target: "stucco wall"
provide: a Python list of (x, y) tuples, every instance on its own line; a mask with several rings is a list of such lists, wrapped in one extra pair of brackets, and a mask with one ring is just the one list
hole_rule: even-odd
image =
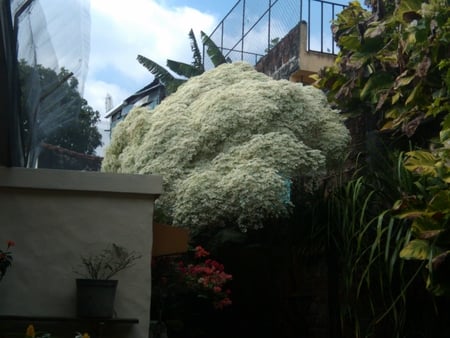
[[(17, 243), (13, 249), (14, 263), (0, 283), (0, 315), (52, 316), (71, 317), (76, 315), (75, 280), (78, 276), (73, 271), (80, 261), (80, 255), (103, 248), (113, 242), (144, 254), (134, 267), (119, 273), (116, 277), (119, 281), (116, 298), (115, 309), (117, 317), (138, 318), (140, 324), (121, 327), (120, 337), (147, 337), (150, 316), (152, 225), (154, 199), (162, 192), (162, 178), (157, 176), (128, 175), (37, 169), (0, 168), (0, 246), (8, 240), (13, 240)], [(115, 329), (105, 336), (114, 337)], [(74, 337), (71, 328), (68, 336)], [(53, 332), (59, 337), (63, 333)], [(83, 326), (76, 329), (83, 332)], [(40, 329), (38, 322), (34, 325)]]

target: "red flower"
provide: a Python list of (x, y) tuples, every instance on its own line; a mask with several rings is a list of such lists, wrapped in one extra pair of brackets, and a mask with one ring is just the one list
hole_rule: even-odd
[[(231, 304), (230, 295), (229, 290), (225, 289), (225, 284), (232, 279), (232, 275), (225, 273), (224, 269), (224, 265), (212, 259), (206, 258), (211, 254), (200, 245), (189, 251), (192, 255), (189, 257), (168, 257), (169, 266), (162, 270), (162, 274), (157, 280), (156, 284), (163, 288), (175, 290), (174, 294), (176, 294), (177, 290), (195, 294), (199, 297), (209, 299), (214, 308), (221, 309)], [(174, 274), (170, 274), (170, 268), (174, 269)]]
[(7, 242), (7, 246), (8, 248), (13, 247), (15, 246), (15, 242), (11, 240), (8, 240)]
[(227, 297), (214, 304), (215, 308), (218, 309), (223, 309), (223, 308), (232, 304), (232, 301)]
[(203, 248), (204, 247), (198, 246), (195, 249), (195, 256), (196, 258), (200, 258), (209, 256), (210, 253)]

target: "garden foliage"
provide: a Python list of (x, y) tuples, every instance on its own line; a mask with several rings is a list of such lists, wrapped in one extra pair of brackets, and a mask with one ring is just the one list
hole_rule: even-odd
[(450, 108), (450, 2), (446, 0), (403, 0), (388, 8), (389, 1), (378, 1), (380, 7), (375, 11), (367, 11), (354, 1), (338, 17), (333, 28), (340, 50), (335, 66), (324, 71), (318, 81), (319, 86), (329, 89), (328, 98), (349, 114), (358, 114), (370, 112), (376, 115), (379, 130), (413, 137), (421, 126), (426, 126), (431, 121), (440, 121), (441, 130), (429, 130), (426, 148), (402, 149), (407, 151), (403, 164), (412, 176), (412, 183), (391, 209), (401, 219), (409, 221), (412, 237), (400, 253), (401, 258), (423, 261), (428, 271), (427, 288), (436, 295), (450, 294), (450, 276), (447, 271), (450, 263), (450, 238), (449, 234), (450, 206), (450, 166), (449, 162)]
[[(340, 50), (334, 66), (323, 70), (315, 83), (327, 92), (328, 100), (348, 116), (358, 116), (358, 121), (366, 121), (369, 134), (377, 141), (372, 147), (368, 141), (362, 158), (363, 168), (355, 173), (355, 177), (332, 195), (331, 235), (341, 269), (340, 283), (343, 287), (340, 310), (342, 332), (351, 329), (353, 336), (380, 336), (403, 337), (415, 334), (437, 337), (445, 332), (445, 324), (433, 325), (433, 317), (440, 309), (435, 302), (433, 311), (427, 311), (429, 304), (418, 294), (425, 283), (432, 295), (448, 295), (450, 288), (450, 277), (448, 273), (450, 244), (448, 227), (450, 215), (449, 163), (448, 159), (450, 119), (449, 101), (450, 71), (450, 4), (448, 0), (406, 0), (396, 1), (380, 0), (371, 2), (371, 10), (364, 9), (358, 2), (351, 2), (333, 23), (333, 32)], [(415, 317), (415, 302), (427, 312), (427, 317)]]
[(146, 174), (159, 174), (163, 176), (165, 192), (157, 202), (157, 207), (171, 223), (196, 229), (208, 226), (238, 226), (242, 230), (261, 228), (265, 219), (286, 216), (291, 209), (290, 196), (290, 185), (301, 180), (311, 183), (326, 173), (328, 166), (341, 157), (349, 140), (348, 132), (337, 111), (330, 108), (324, 95), (320, 90), (285, 81), (276, 81), (261, 73), (256, 72), (249, 64), (243, 63), (225, 64), (190, 79), (152, 111), (141, 109), (134, 110), (115, 129), (103, 163), (103, 171)]

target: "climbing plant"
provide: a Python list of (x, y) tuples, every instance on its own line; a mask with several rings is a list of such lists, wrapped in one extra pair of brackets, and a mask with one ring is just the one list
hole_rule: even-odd
[[(450, 276), (447, 272), (450, 265), (450, 232), (449, 228), (450, 212), (450, 164), (449, 160), (450, 130), (450, 2), (446, 0), (402, 0), (389, 7), (384, 5), (388, 1), (377, 1), (378, 10), (368, 11), (353, 1), (338, 17), (334, 24), (333, 29), (340, 51), (334, 66), (324, 70), (317, 79), (317, 86), (328, 89), (328, 98), (349, 115), (372, 114), (376, 117), (376, 128), (392, 135), (404, 135), (410, 138), (412, 149), (408, 149), (402, 165), (411, 173), (413, 182), (408, 190), (403, 190), (402, 195), (390, 210), (399, 218), (409, 222), (412, 236), (400, 253), (400, 258), (424, 261), (427, 274), (427, 288), (435, 295), (450, 294)], [(423, 128), (428, 128), (425, 145), (414, 144), (413, 138)], [(439, 127), (430, 130), (428, 122), (438, 122)]]

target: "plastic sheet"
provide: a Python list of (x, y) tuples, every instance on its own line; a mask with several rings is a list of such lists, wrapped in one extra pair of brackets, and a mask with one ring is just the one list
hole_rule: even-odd
[(41, 144), (45, 143), (58, 128), (65, 127), (76, 120), (81, 109), (74, 108), (74, 104), (81, 107), (82, 101), (68, 89), (77, 89), (82, 97), (84, 84), (88, 68), (90, 41), (90, 5), (88, 0), (67, 0), (63, 1), (49, 0), (11, 0), (11, 8), (18, 49), (19, 71), (21, 83), (21, 110), (20, 114), (22, 130), (21, 140), (25, 165), (29, 167), (35, 167), (37, 162)]

